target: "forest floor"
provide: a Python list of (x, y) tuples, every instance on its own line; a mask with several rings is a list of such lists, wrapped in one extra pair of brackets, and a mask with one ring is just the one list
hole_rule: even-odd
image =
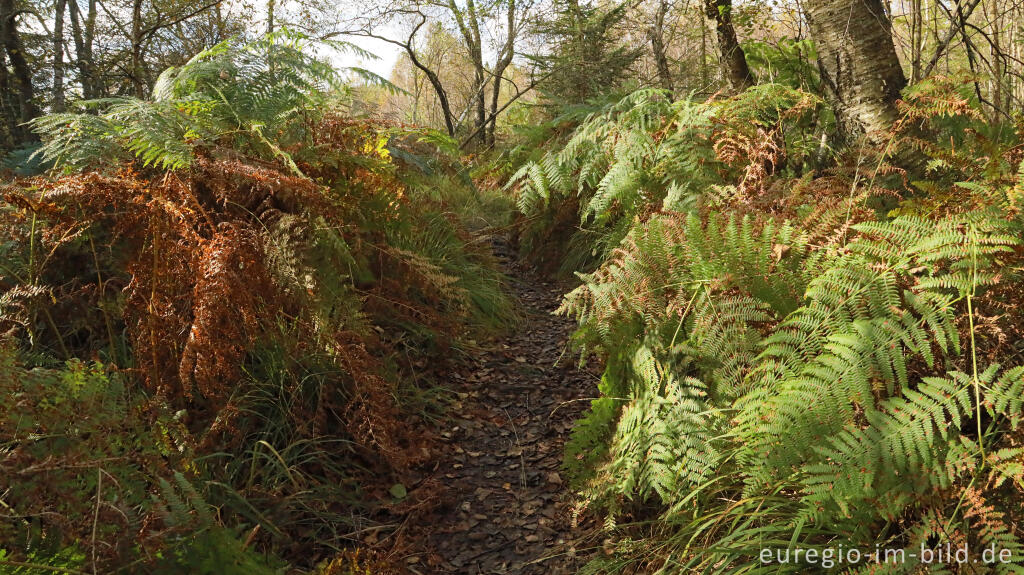
[(574, 573), (584, 563), (594, 546), (591, 526), (573, 526), (571, 494), (559, 472), (564, 444), (574, 423), (590, 402), (584, 400), (595, 393), (597, 375), (577, 368), (577, 356), (566, 347), (575, 324), (571, 319), (552, 315), (566, 287), (544, 280), (516, 260), (505, 242), (498, 242), (494, 248), (509, 277), (509, 287), (519, 304), (523, 319), (508, 335), (491, 343), (485, 352), (451, 372), (449, 386), (458, 398), (451, 410), (449, 424), (440, 432), (445, 446), (434, 476), (444, 487), (443, 503), (412, 534), (426, 553), (408, 558), (407, 566), (413, 573), (476, 575), (504, 574), (519, 575)]

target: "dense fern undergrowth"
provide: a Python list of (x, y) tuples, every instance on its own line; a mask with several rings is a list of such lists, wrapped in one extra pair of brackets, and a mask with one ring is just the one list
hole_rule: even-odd
[[(499, 190), (477, 189), (458, 160), (455, 142), (435, 132), (352, 117), (341, 102), (348, 87), (305, 37), (283, 31), (252, 44), (222, 43), (161, 75), (150, 100), (123, 98), (86, 102), (79, 112), (36, 119), (45, 174), (4, 184), (0, 226), (11, 232), (0, 246), (0, 540), (0, 572), (277, 573), (387, 573), (387, 562), (354, 550), (366, 534), (426, 515), (435, 503), (432, 484), (411, 486), (432, 457), (431, 420), (441, 416), (445, 390), (430, 379), (435, 365), (516, 320), (486, 237), (513, 206)], [(604, 517), (604, 544), (584, 573), (807, 573), (1020, 572), (1024, 476), (1024, 343), (1020, 270), (1024, 261), (1024, 125), (990, 124), (958, 80), (936, 77), (905, 91), (901, 119), (882, 143), (829, 147), (835, 119), (819, 97), (789, 85), (764, 83), (732, 97), (698, 101), (644, 89), (595, 107), (577, 106), (532, 134), (547, 141), (493, 160), (487, 177), (520, 162), (505, 188), (518, 202), (521, 248), (538, 262), (579, 278), (559, 309), (580, 323), (574, 337), (583, 361), (598, 361), (604, 369), (598, 396), (571, 435), (563, 465), (579, 497), (578, 512)], [(996, 561), (922, 564), (921, 550), (966, 547), (977, 560), (990, 548)], [(890, 563), (863, 559), (878, 549), (900, 551)]]
[[(827, 146), (832, 118), (818, 97), (780, 84), (759, 85), (735, 97), (706, 101), (672, 100), (659, 90), (640, 90), (592, 113), (549, 151), (524, 164), (509, 181), (523, 213), (523, 244), (577, 272), (581, 285), (566, 295), (560, 311), (579, 319), (575, 340), (584, 357), (603, 362), (600, 396), (574, 431), (564, 458), (584, 511), (605, 516), (606, 544), (586, 573), (806, 573), (1017, 572), (1021, 570), (1024, 471), (1021, 259), (1024, 239), (1020, 206), (1024, 185), (1024, 126), (995, 128), (987, 123), (969, 93), (951, 78), (933, 78), (905, 92), (901, 119), (883, 146), (855, 145), (838, 155)], [(921, 548), (968, 546), (977, 564), (922, 564)], [(840, 563), (843, 549), (867, 554), (879, 549), (905, 550), (905, 561)], [(893, 150), (913, 150), (927, 160), (921, 173), (910, 173), (891, 158)], [(1013, 561), (982, 563), (981, 549), (993, 548)], [(779, 551), (804, 551), (782, 562)]]
[(36, 122), (49, 175), (19, 179), (4, 187), (0, 223), (10, 234), (0, 246), (0, 499), (0, 572), (270, 573), (292, 566), (328, 573), (378, 572), (372, 558), (347, 551), (370, 528), (428, 507), (408, 486), (410, 471), (429, 459), (430, 420), (444, 398), (423, 367), (510, 323), (514, 313), (480, 227), (481, 206), (500, 203), (473, 187), (451, 154), (451, 141), (433, 132), (390, 126), (348, 117), (335, 97), (347, 89), (339, 73), (315, 58), (315, 46), (299, 35), (281, 32), (249, 45), (225, 42), (162, 74), (151, 100), (122, 99), (87, 102), (82, 113), (45, 116)]

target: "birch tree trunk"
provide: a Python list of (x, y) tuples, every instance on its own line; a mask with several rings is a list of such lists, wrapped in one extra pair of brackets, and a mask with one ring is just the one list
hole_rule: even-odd
[(805, 7), (811, 35), (819, 54), (819, 65), (826, 93), (836, 114), (842, 136), (849, 138), (864, 134), (877, 143), (898, 118), (896, 103), (906, 82), (893, 42), (891, 24), (880, 0), (806, 0)]

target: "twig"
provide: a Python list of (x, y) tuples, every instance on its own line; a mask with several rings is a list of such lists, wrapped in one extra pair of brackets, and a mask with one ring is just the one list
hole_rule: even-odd
[(102, 478), (103, 476), (101, 467), (97, 467), (97, 480), (96, 503), (94, 510), (94, 518), (92, 528), (91, 541), (92, 569), (94, 575), (98, 574), (97, 567), (96, 544), (98, 524), (98, 518), (101, 498)]
[(517, 427), (507, 410), (508, 409), (502, 408), (505, 414), (512, 426), (516, 441), (517, 446), (519, 451), (522, 489), (525, 491), (527, 487), (526, 472), (526, 464), (521, 441), (518, 432)]
[(471, 133), (460, 143), (459, 148), (463, 148), (477, 136), (479, 132), (519, 98), (529, 92), (539, 84), (555, 73), (555, 68), (546, 74), (535, 80), (523, 90), (518, 92), (512, 97), (500, 108), (491, 113), (486, 120)]
[(42, 570), (75, 575), (88, 575), (87, 572), (65, 568), (27, 562), (0, 559), (0, 565), (4, 565), (16, 567), (22, 567), (35, 570)]

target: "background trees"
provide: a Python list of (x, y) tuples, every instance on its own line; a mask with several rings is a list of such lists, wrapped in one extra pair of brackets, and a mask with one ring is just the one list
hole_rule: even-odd
[[(949, 4), (939, 0), (909, 0), (897, 2), (752, 2), (659, 0), (601, 3), (573, 0), (540, 3), (532, 0), (407, 0), (402, 3), (363, 1), (340, 5), (314, 0), (245, 3), (234, 0), (4, 0), (0, 5), (0, 88), (0, 140), (7, 151), (34, 139), (23, 123), (44, 111), (59, 111), (71, 102), (119, 94), (148, 95), (157, 74), (168, 65), (180, 64), (205, 47), (231, 36), (252, 37), (270, 28), (289, 26), (318, 37), (381, 38), (402, 55), (393, 73), (397, 85), (411, 94), (368, 95), (372, 110), (402, 110), (406, 119), (441, 128), (470, 147), (493, 148), (504, 114), (532, 103), (573, 104), (607, 93), (656, 85), (682, 94), (742, 90), (756, 82), (783, 77), (809, 87), (821, 80), (847, 132), (871, 131), (874, 120), (889, 121), (901, 86), (937, 74), (970, 73), (975, 93), (993, 122), (1008, 123), (1024, 101), (1024, 40), (1020, 25), (1024, 12), (1020, 0), (966, 0)], [(843, 17), (855, 24), (841, 27)]]
[[(432, 90), (444, 128), (450, 136), (467, 135), (480, 146), (492, 145), (502, 92), (506, 88), (518, 45), (532, 11), (532, 2), (528, 0), (469, 0), (465, 2), (416, 0), (411, 2), (373, 4), (361, 7), (359, 16), (351, 18), (340, 33), (349, 36), (374, 38), (391, 44), (401, 51), (401, 62), (411, 64), (413, 70), (400, 74), (417, 95), (418, 105), (422, 79)], [(468, 66), (469, 76), (460, 75), (457, 79), (442, 65), (442, 61), (450, 63), (457, 60)], [(437, 52), (437, 41), (445, 36), (458, 42), (441, 56)], [(451, 84), (468, 84), (464, 90)]]
[(551, 76), (540, 89), (547, 99), (554, 102), (583, 103), (598, 96), (612, 92), (629, 82), (629, 69), (640, 55), (642, 48), (631, 46), (622, 39), (627, 11), (625, 3), (604, 7), (575, 0), (564, 0), (554, 4), (553, 14), (537, 23), (532, 31), (539, 36), (546, 50), (533, 55), (534, 62)]
[[(601, 95), (657, 85), (680, 94), (742, 91), (759, 81), (784, 81), (825, 90), (844, 131), (852, 136), (886, 127), (894, 118), (896, 101), (904, 85), (937, 74), (972, 74), (976, 97), (983, 102), (991, 118), (1005, 123), (1022, 104), (1020, 3), (1013, 0), (968, 1), (950, 4), (927, 0), (890, 3), (824, 1), (805, 3), (755, 1), (734, 5), (729, 1), (687, 2), (660, 0), (629, 3), (602, 3), (561, 0), (541, 5), (450, 3), (416, 5), (422, 16), (459, 41), (458, 53), (447, 52), (446, 58), (461, 58), (465, 70), (444, 82), (433, 68), (402, 79), (415, 89), (422, 79), (434, 87), (433, 107), (441, 100), (436, 84), (444, 88), (445, 98), (462, 102), (450, 108), (450, 132), (472, 134), (485, 118), (490, 135), (498, 124), (492, 118), (502, 99), (513, 97), (517, 89), (502, 97), (501, 82), (492, 79), (510, 69), (520, 77), (542, 78), (536, 94), (525, 96), (527, 102), (575, 105)], [(512, 16), (520, 25), (500, 25), (501, 34), (488, 38), (487, 29)], [(427, 40), (402, 43), (429, 59)], [(476, 134), (475, 144), (492, 146), (494, 137)], [(394, 18), (409, 17), (400, 10), (390, 10)], [(429, 81), (432, 72), (438, 75), (437, 82)], [(426, 38), (427, 26), (419, 31)]]

